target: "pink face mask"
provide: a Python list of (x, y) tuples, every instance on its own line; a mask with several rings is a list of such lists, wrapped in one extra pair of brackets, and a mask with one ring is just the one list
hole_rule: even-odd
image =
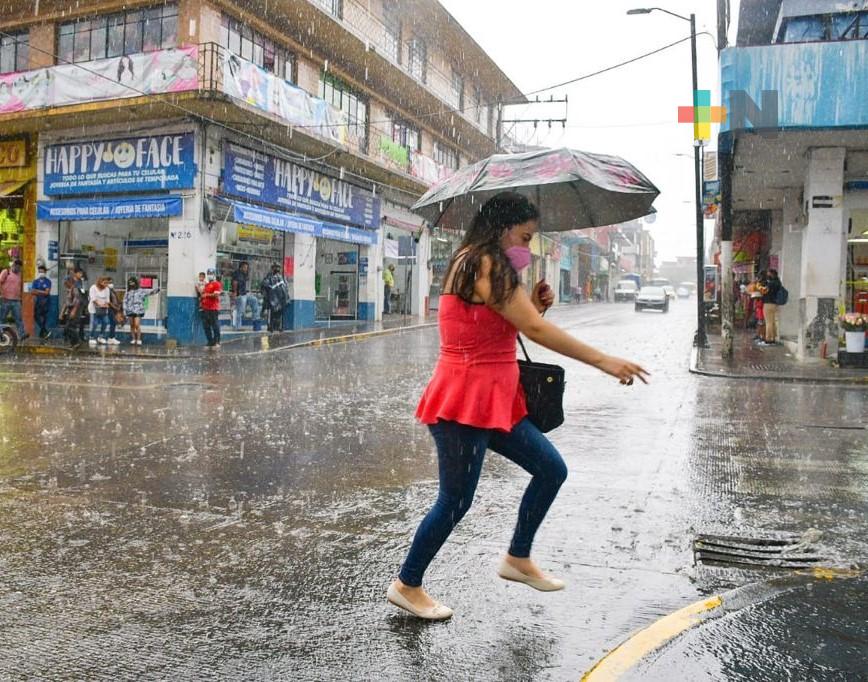
[(505, 255), (514, 269), (518, 272), (520, 272), (531, 264), (531, 253), (528, 247), (514, 246), (505, 250)]

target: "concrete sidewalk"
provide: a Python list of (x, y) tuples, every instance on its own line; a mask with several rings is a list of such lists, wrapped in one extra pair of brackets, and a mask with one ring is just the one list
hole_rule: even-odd
[(107, 358), (140, 359), (179, 359), (212, 357), (221, 355), (240, 356), (291, 348), (338, 342), (351, 337), (356, 339), (434, 325), (434, 319), (424, 320), (414, 317), (397, 317), (383, 322), (362, 322), (344, 323), (328, 327), (319, 327), (275, 333), (261, 332), (225, 332), (219, 349), (213, 351), (202, 345), (195, 345), (170, 347), (163, 343), (148, 344), (141, 346), (131, 346), (127, 341), (115, 346), (100, 345), (92, 347), (84, 343), (76, 349), (71, 349), (61, 337), (45, 340), (30, 338), (17, 346), (20, 352), (43, 355), (100, 356)]
[(706, 376), (736, 379), (773, 380), (795, 382), (842, 383), (868, 386), (868, 369), (834, 367), (828, 360), (812, 360), (800, 361), (784, 346), (761, 346), (753, 343), (746, 333), (737, 332), (734, 340), (733, 357), (729, 360), (722, 359), (722, 339), (719, 335), (709, 336), (709, 348), (694, 349), (691, 356), (690, 369), (692, 373)]

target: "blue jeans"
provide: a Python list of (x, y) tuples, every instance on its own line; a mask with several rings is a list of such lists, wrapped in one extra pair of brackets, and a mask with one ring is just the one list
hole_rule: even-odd
[(23, 338), (25, 332), (22, 320), (21, 309), (21, 301), (16, 299), (3, 299), (0, 303), (0, 324), (5, 324), (10, 312), (16, 325), (19, 338)]
[(249, 293), (244, 295), (240, 295), (236, 297), (235, 302), (236, 314), (233, 326), (236, 330), (240, 328), (242, 323), (243, 317), (249, 304), (253, 308), (252, 315), (254, 323), (259, 320), (261, 315), (260, 304), (256, 296)]
[(400, 581), (409, 586), (421, 586), (424, 572), (454, 528), (470, 507), (479, 478), (485, 453), (488, 448), (510, 459), (533, 476), (519, 506), (518, 520), (509, 550), (510, 555), (520, 558), (529, 557), (533, 539), (567, 474), (567, 468), (560, 454), (548, 440), (526, 417), (508, 433), (445, 421), (429, 426), (437, 448), (440, 486), (438, 498), (417, 529), (409, 552), (399, 574)]
[(95, 313), (91, 315), (90, 338), (92, 339), (96, 338), (96, 332), (98, 326), (99, 328), (99, 337), (105, 338), (105, 334), (109, 319), (108, 311), (105, 309), (97, 308)]

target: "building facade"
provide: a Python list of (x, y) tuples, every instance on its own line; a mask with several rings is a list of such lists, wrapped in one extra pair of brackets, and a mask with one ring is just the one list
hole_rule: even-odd
[(868, 109), (868, 2), (742, 0), (735, 45), (722, 50), (720, 57), (723, 102), (728, 108), (727, 122), (722, 126), (718, 142), (721, 185), (721, 257), (725, 286), (732, 287), (768, 268), (777, 268), (790, 299), (780, 312), (780, 337), (802, 358), (832, 353), (839, 340), (838, 314), (868, 304)]
[[(57, 295), (68, 269), (83, 264), (90, 279), (110, 274), (121, 288), (131, 274), (161, 291), (150, 299), (144, 327), (151, 337), (191, 342), (199, 338), (194, 283), (198, 273), (214, 267), (227, 288), (241, 261), (250, 265), (252, 287), (277, 262), (289, 282), (290, 302), (284, 317), (285, 328), (301, 328), (339, 320), (376, 320), (384, 313), (382, 268), (396, 265), (391, 310), (423, 316), (431, 306), (433, 234), (408, 208), (432, 184), (461, 166), (494, 152), (495, 102), (520, 97), (519, 91), (438, 2), (280, 0), (241, 11), (235, 3), (213, 0), (83, 3), (75, 7), (49, 0), (39, 3), (9, 2), (0, 9), (0, 212), (3, 255), (22, 255), (28, 279), (40, 261), (47, 265)], [(234, 311), (227, 293), (220, 316), (227, 325)], [(255, 326), (247, 313), (240, 321), (242, 330)]]

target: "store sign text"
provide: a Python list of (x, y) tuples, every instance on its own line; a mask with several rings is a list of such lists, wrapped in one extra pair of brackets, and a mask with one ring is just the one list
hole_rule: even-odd
[(381, 201), (371, 193), (337, 178), (330, 177), (293, 162), (262, 154), (228, 142), (224, 149), (223, 190), (227, 193), (280, 207), (314, 215), (329, 220), (335, 220), (372, 229), (379, 229)]
[(0, 141), (0, 168), (11, 168), (22, 167), (26, 165), (26, 144), (23, 139), (16, 140)]
[(194, 137), (192, 133), (149, 136), (133, 138), (52, 145), (45, 148), (44, 189), (46, 195), (122, 192), (154, 190), (184, 189), (193, 187), (196, 169), (194, 161)]

